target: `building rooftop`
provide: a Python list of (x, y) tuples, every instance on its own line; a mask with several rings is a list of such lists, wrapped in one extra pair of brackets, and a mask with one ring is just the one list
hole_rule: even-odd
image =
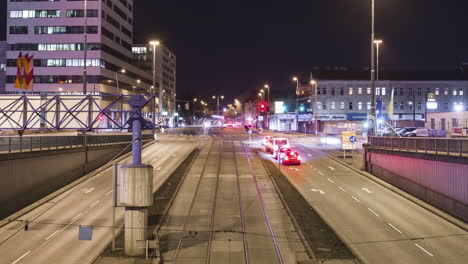
[[(436, 69), (414, 70), (385, 70), (379, 71), (379, 79), (383, 81), (385, 80), (398, 81), (415, 81), (456, 80), (454, 81), (468, 80), (468, 64), (462, 66), (458, 69)], [(319, 69), (312, 72), (314, 78), (318, 80), (370, 80), (370, 72), (362, 70), (349, 70), (345, 69), (341, 70), (329, 70)]]

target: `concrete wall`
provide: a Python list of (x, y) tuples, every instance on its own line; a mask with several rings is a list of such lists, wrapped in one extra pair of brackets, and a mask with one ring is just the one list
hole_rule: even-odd
[[(84, 148), (77, 148), (75, 149), (69, 149), (31, 152), (24, 153), (4, 154), (0, 155), (0, 219), (4, 218), (55, 191), (79, 178), (85, 174), (85, 155)], [(88, 172), (96, 169), (105, 164), (121, 152), (128, 144), (120, 144), (116, 145), (88, 147), (88, 161), (87, 168)], [(129, 147), (124, 153), (130, 151)]]
[(366, 170), (374, 175), (439, 208), (463, 220), (468, 222), (468, 158), (438, 155), (369, 149), (366, 155)]

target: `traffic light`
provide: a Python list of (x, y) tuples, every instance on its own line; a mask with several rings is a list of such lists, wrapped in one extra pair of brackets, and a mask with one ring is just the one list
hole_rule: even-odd
[(266, 105), (263, 103), (261, 103), (260, 106), (260, 110), (262, 111), (266, 110)]
[(260, 104), (259, 102), (258, 108), (260, 111), (260, 112), (264, 113), (262, 112), (267, 112), (269, 108), (267, 103), (263, 102), (261, 102)]

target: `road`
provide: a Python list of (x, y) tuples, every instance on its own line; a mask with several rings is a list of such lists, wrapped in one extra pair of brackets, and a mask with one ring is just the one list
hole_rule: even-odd
[(160, 231), (161, 254), (165, 263), (289, 263), (293, 264), (299, 261), (310, 259), (280, 199), (266, 170), (259, 159), (255, 156), (241, 140), (246, 137), (237, 130), (217, 130), (212, 131), (216, 136), (214, 141), (205, 143), (199, 155), (188, 173)]
[(361, 261), (369, 263), (468, 263), (468, 233), (458, 227), (349, 168), (329, 158), (317, 150), (317, 145), (304, 144), (305, 140), (297, 139), (295, 149), (300, 153), (304, 160), (303, 165), (296, 167), (283, 167), (283, 172), (289, 180), (300, 192), (312, 206), (350, 248)]
[[(112, 168), (109, 168), (34, 210), (23, 216), (20, 220), (30, 220), (29, 231), (24, 231), (24, 223), (18, 221), (9, 224), (0, 229), (0, 263), (10, 264), (25, 263), (89, 263), (110, 243), (112, 232)], [(164, 136), (160, 142), (146, 148), (143, 152), (143, 161), (154, 166), (154, 189), (158, 188), (171, 172), (191, 153), (195, 146), (184, 137)], [(93, 226), (93, 241), (78, 241), (78, 230), (80, 225), (86, 225)], [(118, 227), (123, 227), (124, 208), (116, 208), (116, 222)]]

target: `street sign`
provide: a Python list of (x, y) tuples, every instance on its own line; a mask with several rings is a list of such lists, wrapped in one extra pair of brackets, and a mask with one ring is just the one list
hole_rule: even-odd
[[(342, 131), (342, 149), (345, 150), (352, 150), (355, 148), (354, 145), (355, 140), (356, 136), (356, 132), (354, 131)], [(354, 141), (351, 140), (351, 138), (354, 138)]]
[(356, 142), (357, 138), (355, 136), (351, 136), (349, 139), (350, 142), (352, 143)]

